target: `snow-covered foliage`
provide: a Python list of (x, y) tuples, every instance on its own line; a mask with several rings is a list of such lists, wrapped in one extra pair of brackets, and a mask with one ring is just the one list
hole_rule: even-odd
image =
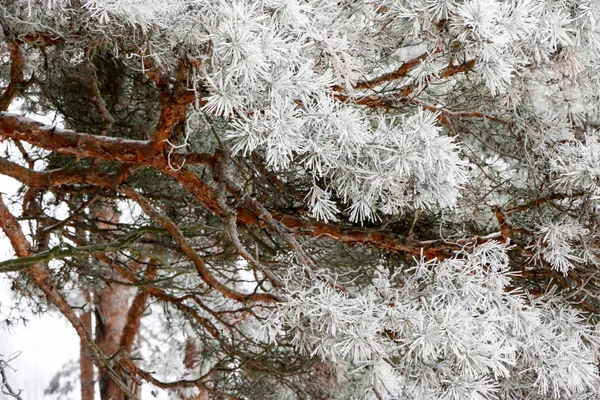
[[(178, 264), (170, 293), (180, 298), (177, 313), (196, 308), (204, 328), (230, 332), (226, 339), (214, 333), (203, 349), (227, 348), (233, 355), (238, 345), (249, 353), (262, 346), (291, 348), (305, 357), (336, 365), (341, 388), (346, 382), (351, 393), (339, 389), (338, 398), (481, 400), (499, 399), (598, 399), (600, 340), (594, 310), (600, 294), (574, 290), (575, 285), (597, 282), (600, 212), (600, 0), (10, 0), (0, 4), (1, 36), (10, 36), (23, 45), (61, 40), (61, 58), (75, 69), (98, 47), (148, 75), (160, 97), (177, 83), (173, 71), (185, 63), (185, 89), (195, 95), (182, 143), (167, 142), (183, 160), (191, 147), (249, 163), (256, 156), (279, 185), (293, 188), (293, 204), (283, 211), (271, 193), (261, 197), (257, 174), (205, 168), (189, 169), (215, 190), (211, 205), (218, 218), (236, 218), (236, 207), (246, 207), (255, 197), (271, 203), (227, 228), (208, 226), (191, 240), (207, 255), (235, 252), (246, 259), (221, 268), (207, 287), (223, 281), (241, 291), (273, 292), (278, 306), (231, 311), (235, 301), (196, 294), (204, 280), (184, 278), (192, 269)], [(352, 269), (356, 261), (341, 249), (331, 261), (318, 252), (306, 255), (317, 240), (338, 240), (345, 245), (379, 245), (379, 251), (402, 255), (400, 272), (389, 272), (378, 257)], [(199, 242), (216, 231), (232, 236), (253, 222), (270, 235), (250, 234), (256, 255), (215, 242)], [(284, 264), (291, 272), (265, 285), (262, 278), (284, 273), (260, 265), (259, 241), (275, 266)], [(231, 381), (241, 378), (241, 358), (209, 355), (205, 358), (233, 371)], [(164, 376), (175, 380), (176, 361), (157, 353), (152, 359), (165, 365)], [(170, 335), (172, 348), (183, 354), (186, 335)], [(44, 66), (45, 53), (30, 51), (26, 62)], [(298, 219), (284, 229), (272, 227), (291, 216)], [(523, 284), (530, 276), (547, 278), (542, 284)], [(254, 275), (245, 282), (237, 274), (253, 268)], [(287, 238), (297, 233), (315, 237), (305, 241)], [(408, 249), (425, 249), (416, 261)], [(432, 216), (419, 227), (421, 215)], [(234, 176), (227, 183), (218, 174)], [(44, 32), (46, 40), (31, 33)], [(356, 279), (344, 278), (341, 269)]]
[[(57, 33), (74, 12), (104, 40), (116, 42), (123, 31), (140, 29), (140, 40), (147, 48), (137, 48), (135, 39), (126, 55), (171, 64), (174, 46), (199, 61), (190, 89), (210, 93), (202, 99), (206, 112), (235, 119), (229, 131), (235, 153), (247, 154), (259, 148), (266, 151), (267, 162), (273, 169), (285, 169), (293, 162), (300, 162), (313, 177), (313, 187), (309, 200), (314, 216), (331, 221), (340, 212), (348, 213), (353, 221), (376, 220), (379, 213), (393, 214), (408, 206), (423, 208), (455, 206), (467, 177), (456, 139), (440, 133), (440, 113), (420, 109), (393, 117), (376, 115), (352, 101), (362, 98), (365, 87), (380, 89), (385, 94), (391, 82), (364, 86), (359, 84), (395, 68), (414, 55), (423, 55), (418, 65), (399, 78), (398, 87), (412, 87), (407, 96), (413, 98), (435, 81), (440, 110), (445, 104), (444, 96), (458, 83), (472, 85), (481, 83), (501, 102), (513, 105), (530, 103), (541, 125), (532, 127), (536, 130), (574, 120), (585, 121), (587, 111), (594, 109), (600, 36), (595, 27), (600, 11), (597, 1), (500, 1), (480, 0), (350, 1), (341, 6), (334, 1), (242, 0), (230, 1), (86, 0), (79, 11), (67, 0), (40, 1), (22, 0), (22, 16), (29, 24), (51, 18)], [(559, 183), (568, 185), (585, 178), (571, 167)], [(468, 82), (450, 71), (471, 64)], [(347, 208), (339, 209), (329, 200), (333, 197), (343, 199)], [(388, 108), (398, 108), (391, 93)], [(545, 102), (561, 103), (550, 108)]]
[(484, 245), (463, 251), (450, 260), (428, 262), (420, 261), (414, 269), (405, 275), (391, 276), (381, 273), (368, 290), (351, 294), (339, 291), (324, 282), (306, 281), (300, 271), (289, 276), (287, 300), (271, 316), (260, 332), (266, 339), (276, 343), (281, 335), (287, 336), (300, 351), (339, 363), (349, 361), (356, 367), (355, 374), (366, 374), (377, 398), (418, 399), (522, 399), (540, 396), (569, 399), (578, 394), (595, 392), (599, 384), (597, 362), (600, 336), (581, 314), (550, 299), (535, 299), (518, 290), (509, 290), (512, 274), (509, 269), (508, 247), (494, 241)]

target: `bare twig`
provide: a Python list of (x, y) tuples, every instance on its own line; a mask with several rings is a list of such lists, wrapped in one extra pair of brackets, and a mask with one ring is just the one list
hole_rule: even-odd
[(0, 354), (0, 389), (1, 393), (18, 400), (24, 400), (21, 396), (22, 390), (15, 391), (8, 382), (6, 374), (6, 369), (8, 368), (12, 369), (10, 362), (19, 356), (20, 352), (16, 353), (16, 354), (9, 357), (8, 360), (4, 360), (2, 354)]

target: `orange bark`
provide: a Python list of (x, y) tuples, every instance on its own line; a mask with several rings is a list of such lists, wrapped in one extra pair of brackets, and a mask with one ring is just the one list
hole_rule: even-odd
[(0, 96), (0, 111), (6, 111), (23, 83), (24, 77), (24, 56), (18, 43), (9, 41), (8, 44), (11, 59), (10, 82), (4, 93)]
[[(131, 296), (131, 287), (113, 284), (105, 286), (100, 292), (95, 295), (96, 324), (95, 337), (96, 344), (103, 353), (109, 356), (116, 354), (120, 350), (121, 336), (126, 325), (129, 306), (129, 300)], [(100, 395), (102, 400), (124, 400), (125, 396), (121, 389), (105, 370), (99, 370)], [(101, 230), (107, 230), (114, 227), (113, 223), (118, 223), (118, 214), (112, 204), (105, 203), (98, 209), (93, 209), (91, 215), (97, 219), (97, 227)], [(120, 278), (119, 274), (112, 269), (107, 278), (116, 280)]]

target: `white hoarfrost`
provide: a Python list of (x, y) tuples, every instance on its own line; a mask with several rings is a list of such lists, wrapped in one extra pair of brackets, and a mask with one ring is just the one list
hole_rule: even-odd
[(259, 332), (262, 339), (276, 343), (282, 335), (289, 335), (293, 344), (302, 352), (338, 363), (351, 362), (355, 367), (355, 374), (369, 376), (373, 398), (424, 400), (435, 399), (514, 399), (533, 398), (537, 395), (549, 398), (570, 398), (581, 393), (593, 393), (600, 383), (597, 367), (599, 335), (580, 313), (550, 298), (533, 298), (518, 290), (509, 290), (512, 275), (508, 266), (507, 246), (495, 241), (471, 249), (466, 249), (451, 259), (429, 262), (419, 261), (415, 269), (404, 275), (390, 276), (382, 272), (369, 289), (351, 294), (339, 291), (324, 281), (302, 280), (303, 273), (291, 274), (288, 279), (289, 291), (286, 302), (282, 303)]

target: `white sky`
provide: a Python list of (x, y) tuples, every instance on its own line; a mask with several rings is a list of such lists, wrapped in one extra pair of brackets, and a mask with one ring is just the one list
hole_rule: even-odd
[[(6, 361), (12, 354), (22, 353), (9, 364), (15, 371), (8, 370), (9, 382), (13, 388), (23, 390), (22, 397), (28, 400), (43, 400), (49, 398), (42, 393), (56, 372), (69, 360), (78, 359), (79, 355), (79, 340), (73, 329), (56, 316), (47, 314), (40, 318), (34, 316), (26, 326), (20, 325), (9, 331), (3, 327), (0, 331), (0, 353)], [(0, 278), (0, 302), (3, 312), (6, 305), (11, 303), (8, 283), (5, 278)], [(76, 387), (77, 392), (73, 394), (73, 399), (79, 399), (79, 387)], [(0, 315), (0, 323), (4, 322), (4, 315)]]

